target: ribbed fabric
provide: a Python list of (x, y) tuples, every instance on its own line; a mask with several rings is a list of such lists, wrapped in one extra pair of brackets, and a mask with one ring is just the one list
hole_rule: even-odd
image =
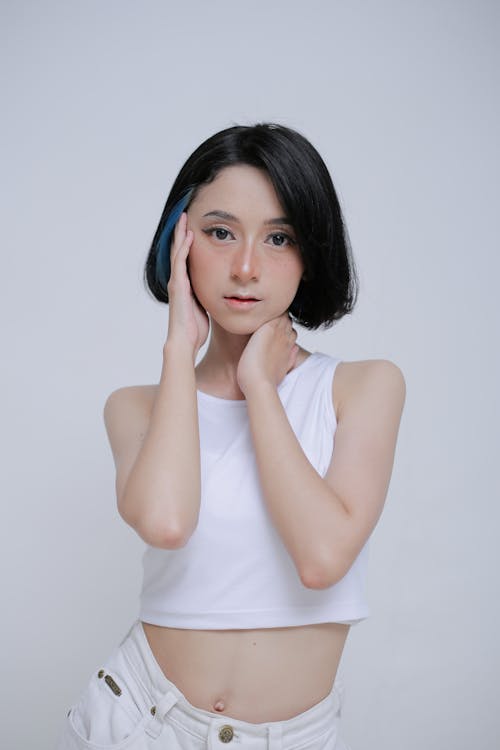
[[(143, 581), (139, 619), (156, 625), (194, 629), (246, 629), (294, 626), (327, 622), (339, 622), (355, 624), (370, 615), (365, 592), (368, 552), (368, 541), (343, 579), (327, 589), (308, 589), (301, 581), (292, 559), (271, 520), (261, 490), (245, 400), (228, 400), (197, 391), (200, 433), (202, 494), (198, 525), (186, 545), (180, 549), (169, 550), (147, 547), (143, 559)], [(339, 359), (321, 352), (313, 352), (306, 360), (287, 374), (278, 387), (278, 393), (292, 428), (306, 456), (321, 476), (325, 475), (332, 456), (336, 421), (332, 400), (333, 375)]]

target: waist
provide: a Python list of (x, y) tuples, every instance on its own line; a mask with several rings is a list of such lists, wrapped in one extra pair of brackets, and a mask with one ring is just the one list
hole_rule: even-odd
[(286, 720), (309, 709), (328, 696), (337, 677), (339, 664), (350, 625), (339, 623), (322, 623), (302, 626), (253, 629), (199, 630), (165, 627), (142, 622), (143, 632), (152, 657), (161, 671), (182, 693), (191, 704), (202, 709), (254, 723)]

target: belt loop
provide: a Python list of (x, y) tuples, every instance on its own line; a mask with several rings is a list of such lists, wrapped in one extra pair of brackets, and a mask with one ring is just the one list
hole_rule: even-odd
[(155, 705), (150, 708), (152, 717), (145, 728), (146, 733), (156, 739), (160, 734), (164, 725), (164, 719), (166, 715), (170, 710), (178, 701), (178, 697), (173, 691), (168, 691), (166, 694), (162, 695)]
[(282, 728), (281, 723), (277, 722), (270, 725), (268, 725), (268, 750), (282, 750)]

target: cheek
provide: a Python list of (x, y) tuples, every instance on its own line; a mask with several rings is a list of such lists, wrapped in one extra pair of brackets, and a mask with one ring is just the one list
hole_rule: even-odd
[(287, 306), (291, 304), (297, 293), (305, 268), (301, 257), (291, 257), (286, 260), (282, 269), (282, 278), (287, 280), (282, 287), (282, 295), (281, 302)]
[(295, 271), (300, 279), (305, 270), (305, 266), (300, 250), (296, 247), (292, 257), (292, 261)]
[(191, 247), (187, 258), (187, 262), (189, 269), (191, 278), (199, 278), (205, 275), (210, 269), (210, 264), (208, 256), (206, 252), (204, 252), (202, 245), (195, 239)]
[(298, 286), (304, 271), (304, 265), (301, 257), (295, 256), (282, 260), (282, 265), (280, 271), (283, 279), (284, 277), (291, 286)]
[(204, 289), (214, 289), (214, 276), (215, 272), (213, 260), (210, 256), (204, 249), (202, 243), (197, 243), (195, 239), (190, 249), (187, 259), (187, 264), (188, 272), (192, 288), (199, 301), (203, 304), (205, 301)]

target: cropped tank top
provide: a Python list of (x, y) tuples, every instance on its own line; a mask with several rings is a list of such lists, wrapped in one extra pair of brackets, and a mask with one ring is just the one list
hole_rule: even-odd
[[(201, 499), (198, 524), (185, 546), (177, 549), (146, 548), (143, 557), (143, 576), (139, 619), (148, 623), (177, 628), (202, 629), (248, 629), (295, 626), (328, 622), (355, 624), (370, 615), (365, 589), (368, 554), (368, 541), (344, 577), (326, 589), (310, 589), (303, 584), (293, 561), (269, 515), (260, 486), (245, 400), (227, 400), (197, 390), (201, 467)], [(321, 476), (325, 475), (333, 453), (336, 417), (332, 402), (333, 375), (339, 359), (321, 352), (313, 352), (303, 362), (288, 373), (276, 388), (290, 424), (307, 458)]]

